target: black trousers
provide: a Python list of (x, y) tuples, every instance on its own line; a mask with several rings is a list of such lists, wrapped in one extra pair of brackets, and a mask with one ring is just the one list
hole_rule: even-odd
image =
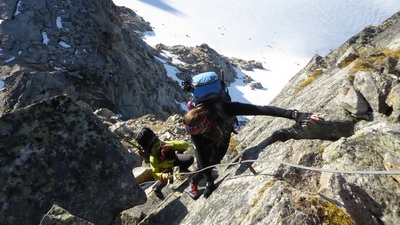
[[(193, 156), (186, 154), (176, 154), (177, 157), (174, 162), (173, 166), (179, 166), (181, 172), (182, 171), (187, 171), (189, 167), (193, 164), (194, 160)], [(167, 185), (168, 181), (169, 180), (158, 180), (153, 187), (154, 190), (159, 191), (160, 191)]]
[[(211, 138), (206, 134), (201, 134), (197, 135), (192, 135), (192, 140), (196, 148), (196, 156), (198, 167), (198, 169), (202, 169), (212, 165), (219, 164), (225, 155), (228, 149), (230, 140), (230, 135), (224, 138), (223, 142), (219, 144), (213, 142)], [(263, 115), (287, 118), (292, 119), (293, 110), (288, 110), (272, 106), (261, 106), (255, 105), (236, 102), (223, 102), (223, 108), (226, 115), (232, 117), (242, 115)], [(206, 170), (201, 173), (194, 174), (191, 178), (191, 182), (197, 185), (204, 177), (208, 183), (209, 182), (213, 181), (212, 172), (212, 168)]]

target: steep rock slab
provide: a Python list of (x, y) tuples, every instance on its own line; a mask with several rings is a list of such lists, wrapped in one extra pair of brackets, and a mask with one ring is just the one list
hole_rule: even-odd
[[(295, 148), (287, 141), (278, 148), (273, 145), (266, 145), (264, 140), (270, 133), (267, 129), (276, 129), (276, 122), (263, 117), (257, 117), (241, 132), (237, 139), (242, 141), (239, 150), (257, 153), (257, 159), (280, 159), (286, 155), (286, 161), (307, 166), (321, 167), (342, 170), (394, 170), (399, 167), (399, 140), (397, 102), (398, 89), (397, 88), (398, 78), (387, 72), (394, 70), (385, 61), (391, 57), (399, 58), (399, 46), (400, 14), (398, 13), (378, 27), (369, 27), (324, 58), (316, 57), (286, 85), (282, 93), (271, 103), (285, 108), (296, 108), (302, 111), (315, 111), (325, 114), (325, 121), (332, 125), (330, 131), (322, 122), (322, 127), (307, 131), (311, 134), (319, 130), (323, 133), (330, 134), (336, 133), (343, 136), (339, 140), (331, 139), (331, 143), (324, 144), (314, 150), (313, 154), (306, 154), (305, 149), (313, 146), (319, 142), (315, 140), (310, 141), (309, 147), (301, 148)], [(398, 203), (400, 195), (397, 179), (397, 175), (388, 176), (368, 175), (345, 175), (325, 173), (318, 177), (320, 173), (306, 173), (296, 169), (290, 169), (277, 174), (284, 179), (296, 189), (323, 198), (338, 208), (348, 217), (348, 222), (358, 224), (397, 224), (399, 211)], [(338, 69), (337, 64), (350, 48), (358, 49), (361, 53), (359, 57), (354, 57)], [(299, 218), (294, 212), (281, 219), (297, 224)], [(290, 190), (292, 205), (281, 209), (281, 213), (287, 210), (291, 211), (295, 202), (296, 191)], [(346, 125), (349, 132), (343, 132), (338, 130), (342, 125)], [(302, 155), (303, 160), (295, 160), (294, 155)], [(321, 134), (315, 133), (315, 138), (320, 140)], [(315, 77), (315, 71), (323, 71)], [(317, 163), (311, 164), (314, 159), (319, 159)], [(328, 208), (323, 213), (329, 214)], [(272, 147), (276, 151), (268, 151)], [(312, 222), (318, 224), (318, 220)], [(260, 170), (255, 166), (256, 171)], [(274, 223), (272, 219), (268, 221)]]
[(82, 109), (66, 96), (60, 96), (15, 111), (0, 117), (0, 154), (1, 170), (0, 181), (1, 187), (0, 200), (0, 224), (39, 224), (40, 220), (54, 204), (56, 204), (78, 217), (96, 224), (109, 224), (117, 214), (125, 209), (141, 204), (146, 201), (146, 196), (140, 187), (136, 184), (128, 158), (128, 154), (118, 140), (96, 116)]
[[(335, 175), (324, 172), (321, 176), (321, 187), (319, 192), (327, 198), (336, 200), (343, 207), (357, 224), (399, 224), (399, 219), (400, 207), (398, 203), (400, 200), (400, 192), (398, 180), (398, 175)], [(400, 159), (400, 132), (399, 125), (395, 126), (388, 124), (369, 124), (369, 127), (365, 127), (356, 132), (353, 136), (339, 140), (326, 148), (323, 154), (324, 164), (324, 168), (343, 170), (362, 170), (366, 171), (375, 170), (398, 170)]]

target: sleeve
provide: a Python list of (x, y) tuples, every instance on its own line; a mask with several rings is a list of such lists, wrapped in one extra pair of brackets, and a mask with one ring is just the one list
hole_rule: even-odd
[(228, 116), (250, 115), (262, 115), (280, 117), (291, 119), (293, 119), (293, 110), (289, 110), (273, 106), (262, 106), (250, 104), (241, 103), (237, 102), (228, 102), (224, 103), (224, 110)]
[(153, 178), (156, 180), (161, 180), (162, 171), (161, 173), (159, 165), (159, 160), (155, 157), (152, 155), (150, 155), (150, 167), (152, 171)]
[(189, 143), (185, 141), (170, 141), (165, 143), (172, 145), (174, 150), (185, 150), (189, 148)]

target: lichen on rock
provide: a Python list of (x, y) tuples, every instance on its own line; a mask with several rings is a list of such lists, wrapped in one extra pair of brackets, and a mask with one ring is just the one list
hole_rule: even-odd
[(56, 203), (75, 215), (97, 224), (108, 224), (120, 211), (145, 202), (146, 198), (142, 190), (135, 182), (127, 152), (103, 123), (93, 114), (87, 112), (74, 103), (71, 99), (65, 96), (59, 96), (46, 101), (40, 102), (4, 115), (0, 119), (0, 148), (1, 172), (0, 181), (2, 188), (0, 206), (2, 213), (0, 217), (0, 224), (38, 224), (44, 214)]

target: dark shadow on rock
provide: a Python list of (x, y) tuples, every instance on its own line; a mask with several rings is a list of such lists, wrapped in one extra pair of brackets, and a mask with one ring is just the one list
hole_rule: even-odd
[(360, 187), (359, 187), (354, 184), (348, 183), (341, 175), (337, 175), (335, 180), (339, 190), (338, 193), (343, 202), (343, 206), (356, 224), (361, 224), (366, 225), (373, 224), (373, 225), (377, 224), (381, 225), (385, 224), (381, 219), (383, 215), (383, 211), (385, 207), (376, 202), (373, 198)]
[(146, 224), (180, 224), (180, 223), (185, 217), (188, 213), (188, 211), (185, 205), (181, 202), (179, 198), (176, 198), (163, 207), (157, 214), (149, 217), (144, 221), (141, 221), (140, 225), (141, 224), (145, 225)]
[[(268, 146), (278, 141), (284, 142), (290, 139), (294, 139), (298, 140), (303, 139), (315, 139), (336, 141), (342, 137), (348, 137), (354, 134), (354, 122), (350, 121), (321, 121), (317, 126), (311, 125), (307, 128), (302, 128), (297, 124), (289, 128), (283, 129), (276, 131), (269, 137), (264, 140), (257, 145), (246, 150), (238, 157), (233, 161), (237, 162), (241, 159), (242, 160), (254, 160), (258, 159), (259, 154)], [(242, 164), (237, 170), (235, 174), (237, 175), (241, 174), (247, 170), (250, 164), (251, 167), (252, 163), (247, 164)]]

